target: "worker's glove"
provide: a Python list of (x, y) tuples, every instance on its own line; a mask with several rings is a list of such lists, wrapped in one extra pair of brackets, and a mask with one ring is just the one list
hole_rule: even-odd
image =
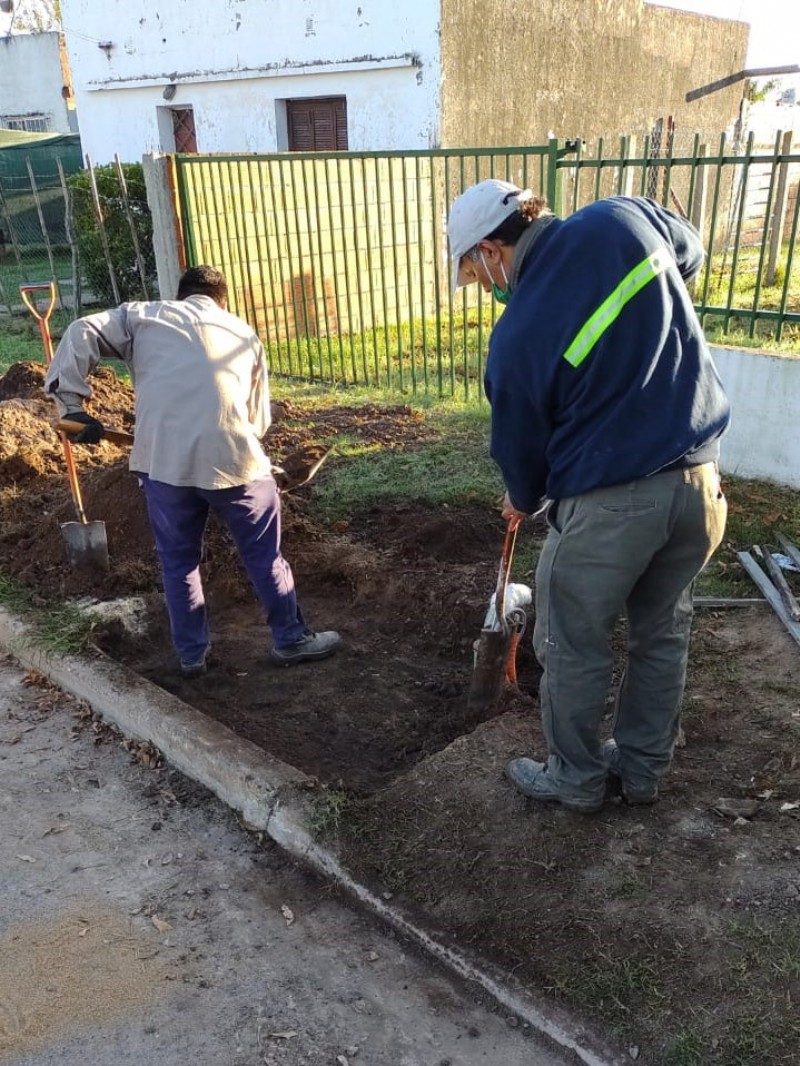
[(66, 434), (72, 442), (87, 444), (96, 444), (100, 442), (103, 436), (104, 428), (103, 424), (98, 420), (84, 411), (73, 411), (65, 414), (64, 419), (73, 422), (80, 423), (86, 427), (78, 433), (73, 433)]

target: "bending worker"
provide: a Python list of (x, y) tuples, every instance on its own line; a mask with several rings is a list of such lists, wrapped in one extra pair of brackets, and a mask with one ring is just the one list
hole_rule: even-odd
[(212, 266), (198, 266), (187, 270), (180, 280), (176, 301), (126, 302), (117, 309), (81, 318), (68, 326), (45, 378), (45, 393), (56, 401), (60, 414), (86, 427), (71, 439), (88, 444), (100, 442), (104, 426), (83, 410), (83, 401), (92, 394), (87, 380), (101, 358), (117, 358), (128, 364), (135, 391), (135, 439), (129, 464), (143, 489), (160, 563), (173, 642), (185, 676), (204, 674), (210, 643), (200, 568), (203, 535), (210, 508), (226, 523), (271, 626), (274, 644), (269, 657), (280, 666), (331, 656), (341, 643), (338, 633), (309, 630), (298, 607), (292, 570), (280, 551), (280, 496), (260, 441), (270, 426), (270, 403), (265, 353), (259, 339), (247, 324), (227, 311), (227, 285), (224, 276)]
[[(525, 796), (588, 813), (601, 808), (609, 785), (630, 803), (652, 804), (672, 759), (687, 668), (694, 579), (722, 540), (727, 510), (718, 475), (719, 440), (729, 421), (729, 406), (684, 282), (699, 272), (705, 256), (699, 235), (690, 224), (648, 199), (617, 197), (597, 201), (561, 221), (548, 212), (544, 201), (506, 182), (488, 179), (468, 189), (453, 202), (447, 226), (453, 264), (453, 287), (477, 283), (507, 306), (491, 333), (484, 384), (492, 412), (491, 450), (506, 484), (504, 518), (535, 512), (546, 497), (549, 530), (536, 570), (534, 649), (543, 670), (540, 692), (543, 729), (549, 751), (545, 761), (517, 757), (506, 766), (506, 775)], [(612, 675), (611, 632), (622, 613), (627, 615), (627, 657), (613, 721), (613, 739), (601, 745), (600, 727)]]

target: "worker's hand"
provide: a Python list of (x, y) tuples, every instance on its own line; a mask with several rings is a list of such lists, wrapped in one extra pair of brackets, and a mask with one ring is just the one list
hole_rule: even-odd
[(502, 517), (508, 522), (514, 521), (514, 525), (519, 525), (527, 515), (527, 514), (516, 509), (511, 500), (507, 492), (504, 497), (502, 509)]
[(72, 442), (87, 444), (96, 444), (101, 441), (104, 430), (103, 424), (98, 420), (84, 411), (73, 411), (65, 414), (64, 419), (68, 421), (80, 423), (86, 427), (78, 433), (68, 433), (67, 435)]

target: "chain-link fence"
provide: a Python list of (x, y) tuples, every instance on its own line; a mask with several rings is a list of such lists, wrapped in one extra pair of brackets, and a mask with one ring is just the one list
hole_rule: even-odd
[(98, 304), (108, 305), (131, 299), (148, 299), (157, 296), (156, 270), (150, 217), (141, 164), (121, 164), (118, 157), (113, 165), (84, 169), (78, 135), (65, 135), (0, 146), (0, 313), (24, 313), (19, 286), (52, 281), (56, 286), (59, 308), (71, 318)]

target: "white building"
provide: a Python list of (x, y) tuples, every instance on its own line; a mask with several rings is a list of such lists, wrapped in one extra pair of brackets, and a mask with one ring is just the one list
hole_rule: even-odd
[(70, 93), (69, 72), (62, 60), (58, 32), (7, 34), (0, 37), (0, 127), (35, 132), (71, 133), (78, 131)]
[(339, 0), (212, 0), (205, 6), (193, 0), (173, 0), (157, 5), (135, 5), (122, 0), (62, 0), (62, 13), (82, 128), (83, 147), (98, 163), (110, 161), (115, 152), (132, 161), (149, 151), (276, 151), (297, 148), (373, 150), (424, 148), (438, 144), (438, 30), (439, 4), (430, 0), (407, 0), (392, 5), (374, 0), (356, 0), (346, 5)]

